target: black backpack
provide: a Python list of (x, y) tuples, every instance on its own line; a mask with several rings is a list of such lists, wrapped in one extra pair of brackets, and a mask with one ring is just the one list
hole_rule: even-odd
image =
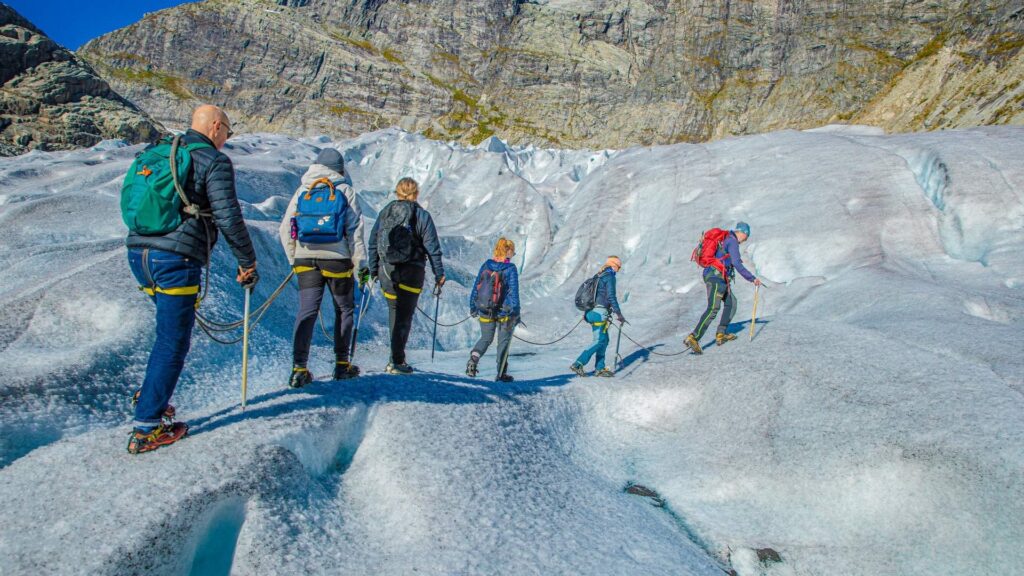
[(481, 317), (493, 319), (499, 314), (503, 305), (507, 289), (500, 272), (484, 268), (477, 277), (475, 306)]
[(587, 312), (593, 309), (596, 305), (597, 290), (599, 285), (600, 273), (598, 273), (583, 282), (578, 289), (575, 298), (575, 305), (580, 311)]
[(415, 233), (417, 207), (416, 203), (411, 201), (394, 201), (387, 205), (381, 212), (379, 216), (378, 238), (377, 251), (382, 261), (391, 264), (400, 264), (415, 261), (419, 253), (419, 246), (420, 242)]

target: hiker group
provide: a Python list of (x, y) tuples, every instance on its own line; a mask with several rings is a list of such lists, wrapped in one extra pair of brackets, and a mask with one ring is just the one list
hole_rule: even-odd
[[(232, 162), (220, 150), (233, 134), (227, 114), (217, 107), (205, 105), (194, 110), (190, 129), (180, 136), (169, 137), (143, 150), (127, 171), (121, 195), (122, 216), (129, 229), (127, 240), (129, 266), (142, 291), (156, 304), (156, 335), (141, 388), (134, 395), (134, 422), (127, 449), (135, 455), (173, 443), (186, 435), (189, 426), (176, 420), (171, 400), (188, 352), (201, 294), (202, 268), (209, 265), (211, 248), (222, 234), (238, 263), (236, 281), (249, 292), (259, 280), (256, 255), (236, 194)], [(314, 381), (308, 367), (311, 341), (326, 288), (334, 306), (334, 381), (359, 376), (360, 370), (352, 362), (355, 340), (356, 284), (365, 296), (377, 281), (387, 302), (391, 355), (384, 371), (390, 374), (412, 374), (405, 351), (429, 263), (434, 277), (433, 293), (438, 294), (446, 281), (441, 246), (431, 214), (417, 203), (420, 185), (411, 178), (402, 178), (395, 187), (396, 198), (381, 209), (365, 243), (360, 207), (339, 151), (324, 147), (302, 177), (279, 226), (280, 241), (298, 282), (298, 308), (293, 331), (292, 368), (287, 384), (297, 389)], [(508, 359), (510, 343), (521, 315), (514, 242), (501, 237), (474, 280), (469, 300), (469, 313), (479, 321), (481, 335), (467, 359), (466, 375), (476, 377), (480, 360), (497, 336), (496, 381), (509, 382)], [(708, 297), (708, 307), (684, 343), (697, 355), (702, 352), (699, 342), (724, 303), (716, 337), (718, 345), (736, 338), (727, 331), (736, 303), (731, 284), (735, 271), (758, 286), (761, 282), (743, 266), (738, 246), (749, 237), (750, 227), (741, 221), (730, 231), (716, 229), (706, 232), (693, 257), (702, 266)], [(575, 299), (593, 333), (593, 343), (570, 365), (570, 371), (583, 376), (592, 357), (596, 376), (614, 376), (606, 364), (611, 319), (626, 323), (616, 296), (616, 275), (622, 271), (622, 259), (610, 255), (601, 270), (581, 286)]]

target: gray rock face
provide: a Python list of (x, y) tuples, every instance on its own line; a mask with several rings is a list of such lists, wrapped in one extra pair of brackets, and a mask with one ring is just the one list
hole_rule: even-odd
[(136, 143), (155, 139), (159, 133), (158, 127), (140, 110), (120, 96), (86, 64), (72, 53), (59, 46), (7, 5), (0, 3), (0, 134), (0, 156), (17, 155), (32, 149), (55, 150), (91, 146), (103, 139), (120, 138)]
[(199, 100), (226, 107), (241, 130), (273, 130), (295, 135), (327, 133), (342, 137), (393, 124), (439, 138), (478, 142), (494, 133), (513, 142), (569, 146), (609, 147), (702, 140), (786, 128), (804, 128), (832, 122), (859, 122), (899, 131), (1024, 122), (1024, 9), (1018, 0), (317, 0), (207, 0), (147, 15), (141, 22), (92, 41), (80, 52), (121, 92), (161, 121), (181, 123)]

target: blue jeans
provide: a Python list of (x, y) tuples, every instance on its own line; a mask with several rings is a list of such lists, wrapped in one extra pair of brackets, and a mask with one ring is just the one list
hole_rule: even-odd
[(606, 350), (609, 344), (610, 340), (608, 333), (609, 324), (604, 314), (591, 310), (586, 313), (585, 318), (587, 322), (591, 324), (594, 338), (592, 345), (583, 351), (575, 362), (586, 367), (592, 356), (596, 355), (595, 370), (601, 370), (605, 368), (605, 360)]
[(131, 248), (128, 252), (129, 265), (140, 286), (156, 305), (156, 337), (149, 359), (140, 397), (135, 409), (134, 426), (140, 429), (148, 429), (159, 425), (176, 386), (190, 347), (192, 330), (195, 322), (195, 309), (201, 277), (201, 265), (194, 259), (174, 253), (152, 249)]

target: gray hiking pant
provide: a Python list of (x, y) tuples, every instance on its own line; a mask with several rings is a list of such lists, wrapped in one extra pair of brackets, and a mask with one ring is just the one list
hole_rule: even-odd
[(351, 260), (297, 259), (294, 266), (299, 284), (299, 309), (296, 319), (293, 340), (293, 365), (305, 367), (308, 361), (311, 343), (324, 292), (325, 287), (330, 291), (334, 305), (334, 349), (336, 362), (347, 362), (349, 358), (354, 316), (354, 291), (353, 264)]
[(471, 359), (478, 361), (485, 353), (497, 334), (498, 339), (497, 346), (497, 373), (502, 376), (507, 370), (507, 365), (509, 349), (517, 319), (512, 317), (493, 320), (480, 318), (481, 335), (471, 352)]
[(735, 313), (736, 301), (732, 292), (732, 288), (719, 273), (715, 272), (707, 275), (704, 279), (706, 285), (708, 302), (706, 309), (693, 332), (694, 337), (699, 341), (703, 336), (713, 320), (717, 316), (720, 306), (724, 301), (724, 307), (717, 331), (721, 333), (725, 333)]

